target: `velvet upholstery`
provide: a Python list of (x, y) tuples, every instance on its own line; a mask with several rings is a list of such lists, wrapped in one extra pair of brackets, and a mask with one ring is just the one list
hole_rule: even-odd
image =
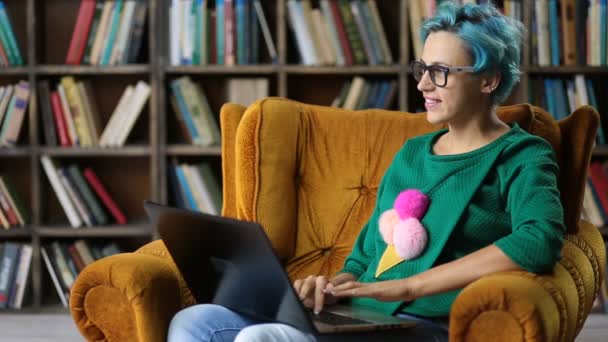
[[(222, 215), (260, 222), (292, 279), (315, 274), (332, 274), (340, 268), (358, 233), (372, 211), (379, 182), (395, 153), (407, 138), (440, 129), (427, 122), (424, 115), (380, 110), (349, 111), (277, 98), (266, 98), (246, 108), (232, 104), (224, 105), (221, 112), (224, 204)], [(506, 122), (517, 121), (522, 128), (547, 140), (554, 147), (560, 166), (559, 184), (568, 231), (560, 262), (551, 274), (541, 276), (525, 272), (506, 272), (487, 276), (467, 286), (454, 302), (450, 316), (450, 341), (572, 341), (579, 331), (590, 310), (593, 298), (604, 276), (606, 255), (602, 237), (595, 226), (579, 220), (586, 172), (599, 119), (598, 113), (590, 107), (582, 107), (565, 119), (557, 122), (542, 109), (525, 104), (499, 108), (499, 117)], [(163, 341), (172, 315), (181, 308), (194, 304), (194, 300), (160, 241), (154, 241), (136, 252), (106, 258), (87, 267), (78, 278), (72, 291), (70, 304), (73, 316), (81, 332), (90, 340), (125, 341)]]

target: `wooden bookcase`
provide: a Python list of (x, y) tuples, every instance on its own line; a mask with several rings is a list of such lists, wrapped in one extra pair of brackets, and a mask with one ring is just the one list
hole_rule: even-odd
[[(269, 79), (269, 95), (285, 97), (305, 102), (328, 105), (339, 92), (344, 81), (358, 75), (374, 79), (393, 79), (398, 81), (398, 92), (391, 109), (406, 111), (423, 105), (408, 66), (412, 53), (406, 0), (376, 0), (396, 64), (388, 66), (314, 67), (298, 65), (294, 39), (288, 28), (286, 16), (286, 0), (261, 0), (278, 52), (278, 64), (271, 64), (262, 37), (260, 41), (261, 60), (266, 64), (228, 67), (215, 65), (203, 66), (170, 66), (168, 60), (168, 11), (170, 0), (149, 0), (145, 42), (137, 64), (103, 67), (83, 65), (73, 67), (64, 63), (81, 0), (4, 0), (26, 63), (23, 67), (0, 68), (0, 85), (10, 84), (22, 79), (28, 80), (33, 87), (39, 80), (49, 79), (53, 84), (66, 74), (92, 81), (104, 126), (126, 85), (143, 79), (151, 85), (151, 96), (124, 148), (53, 148), (44, 146), (41, 117), (34, 90), (17, 148), (0, 148), (0, 173), (8, 175), (32, 214), (32, 223), (27, 227), (0, 231), (0, 241), (18, 241), (30, 243), (33, 247), (32, 267), (23, 312), (39, 312), (59, 307), (59, 301), (40, 254), (40, 246), (51, 240), (71, 240), (79, 238), (116, 241), (127, 250), (132, 250), (158, 237), (148, 223), (141, 202), (148, 199), (171, 204), (166, 171), (172, 157), (187, 162), (210, 161), (217, 177), (221, 179), (220, 147), (203, 147), (188, 145), (180, 133), (175, 115), (169, 103), (168, 82), (186, 74), (201, 84), (216, 115), (227, 98), (223, 85), (232, 77), (265, 77)], [(70, 162), (93, 167), (124, 210), (130, 222), (127, 226), (112, 225), (99, 227), (74, 229), (70, 227), (40, 163), (40, 156), (46, 154), (63, 164)], [(521, 83), (506, 103), (527, 102), (529, 78), (537, 76), (569, 76), (580, 73), (598, 78), (608, 74), (607, 67), (556, 67), (542, 68), (529, 65), (530, 51), (528, 37), (524, 45)], [(524, 22), (531, 27), (532, 2), (524, 1)], [(608, 156), (608, 148), (601, 146), (594, 151), (595, 156)], [(318, 0), (313, 0), (313, 6), (318, 7)]]

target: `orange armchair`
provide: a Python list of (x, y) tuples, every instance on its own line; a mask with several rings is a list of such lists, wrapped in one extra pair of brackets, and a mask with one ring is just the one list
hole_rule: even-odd
[[(393, 156), (407, 138), (440, 129), (427, 122), (424, 115), (378, 110), (352, 111), (305, 104), (281, 98), (269, 98), (258, 101), (247, 108), (232, 104), (225, 104), (221, 110), (224, 215), (261, 222), (291, 278), (300, 278), (312, 274), (332, 274), (340, 269), (360, 229), (366, 222), (374, 206), (377, 187)], [(582, 107), (565, 119), (557, 122), (542, 109), (526, 104), (498, 108), (499, 116), (506, 122), (517, 121), (522, 128), (547, 140), (554, 147), (560, 166), (559, 183), (568, 231), (561, 259), (550, 275), (537, 275), (521, 271), (499, 273), (484, 277), (466, 287), (454, 302), (450, 316), (450, 341), (572, 341), (581, 329), (605, 271), (605, 246), (597, 227), (579, 219), (586, 175), (599, 116), (591, 107)], [(72, 290), (70, 304), (73, 317), (82, 334), (89, 340), (126, 341), (164, 341), (170, 319), (178, 310), (196, 303), (160, 241), (155, 241), (132, 253), (118, 255), (100, 260), (86, 268), (77, 279)]]

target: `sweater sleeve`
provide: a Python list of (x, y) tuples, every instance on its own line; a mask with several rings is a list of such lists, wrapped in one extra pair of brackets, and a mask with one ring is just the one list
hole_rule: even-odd
[(563, 210), (557, 185), (558, 167), (551, 148), (547, 143), (533, 146), (525, 152), (530, 157), (512, 169), (506, 177), (507, 181), (504, 185), (506, 189), (507, 212), (511, 215), (512, 233), (496, 241), (495, 245), (501, 249), (511, 260), (529, 272), (537, 273), (550, 272), (560, 257), (565, 229), (563, 215)]

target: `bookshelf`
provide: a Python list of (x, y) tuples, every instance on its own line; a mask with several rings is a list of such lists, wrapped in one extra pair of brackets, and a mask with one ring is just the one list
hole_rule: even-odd
[[(169, 63), (169, 0), (149, 0), (144, 45), (136, 63), (116, 66), (65, 65), (65, 60), (81, 0), (4, 0), (25, 62), (24, 66), (0, 68), (0, 86), (24, 79), (34, 85), (41, 80), (49, 80), (53, 85), (65, 74), (93, 82), (97, 100), (104, 125), (126, 85), (144, 79), (151, 87), (150, 97), (125, 146), (118, 148), (45, 147), (38, 102), (31, 100), (17, 147), (0, 148), (0, 174), (7, 174), (31, 212), (31, 224), (25, 227), (0, 231), (0, 242), (10, 241), (27, 242), (33, 246), (32, 263), (23, 312), (46, 312), (50, 308), (61, 307), (40, 252), (40, 246), (54, 240), (70, 241), (81, 238), (93, 241), (117, 241), (127, 251), (131, 251), (158, 237), (147, 223), (142, 203), (146, 199), (172, 204), (167, 168), (173, 157), (184, 163), (209, 161), (217, 178), (221, 179), (220, 146), (203, 147), (187, 144), (179, 129), (177, 120), (169, 101), (170, 91), (168, 85), (174, 79), (187, 75), (202, 86), (219, 123), (219, 109), (228, 97), (224, 86), (232, 77), (266, 77), (269, 81), (269, 95), (289, 98), (310, 103), (329, 105), (345, 81), (355, 76), (363, 76), (372, 80), (383, 79), (395, 80), (399, 88), (390, 109), (406, 111), (423, 106), (408, 66), (412, 52), (407, 0), (376, 0), (395, 64), (378, 66), (360, 65), (346, 67), (324, 66), (305, 66), (298, 64), (296, 45), (287, 23), (286, 0), (261, 0), (277, 50), (278, 63), (272, 65), (262, 38), (260, 42), (261, 64), (228, 66), (220, 65), (190, 66), (174, 66)], [(41, 155), (47, 155), (60, 162), (94, 167), (130, 220), (128, 225), (109, 225), (72, 229), (51, 187), (40, 162)], [(524, 44), (521, 82), (506, 103), (528, 102), (529, 77), (552, 75), (564, 77), (579, 73), (600, 79), (608, 73), (608, 68), (579, 66), (539, 67), (530, 64), (530, 36)], [(523, 21), (529, 28), (533, 11), (532, 2), (523, 1)], [(594, 157), (607, 157), (607, 146), (599, 146), (594, 153)], [(319, 0), (312, 0), (313, 7), (319, 7)], [(37, 97), (32, 87), (32, 100)]]

